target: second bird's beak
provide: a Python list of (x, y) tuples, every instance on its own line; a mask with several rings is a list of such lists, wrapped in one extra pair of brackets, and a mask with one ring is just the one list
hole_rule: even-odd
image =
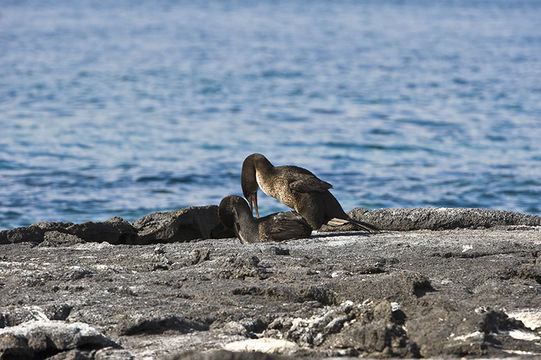
[(256, 192), (249, 194), (248, 200), (250, 205), (250, 209), (253, 213), (253, 208), (255, 208), (257, 218), (259, 218), (259, 215), (257, 201), (257, 192)]

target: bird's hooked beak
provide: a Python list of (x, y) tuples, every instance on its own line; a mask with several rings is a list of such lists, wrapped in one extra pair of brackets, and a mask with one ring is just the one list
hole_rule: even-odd
[(259, 217), (259, 215), (257, 201), (257, 190), (256, 192), (250, 193), (248, 197), (248, 201), (250, 206), (250, 210), (253, 214), (253, 210), (255, 207), (255, 211), (256, 213), (258, 219)]

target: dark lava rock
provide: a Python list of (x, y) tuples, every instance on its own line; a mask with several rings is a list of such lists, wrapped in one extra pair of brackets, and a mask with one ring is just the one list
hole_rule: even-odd
[[(118, 217), (113, 218), (105, 222), (89, 222), (78, 224), (53, 222), (47, 223), (39, 223), (26, 227), (0, 231), (0, 244), (27, 242), (39, 243), (46, 240), (48, 246), (66, 246), (81, 241), (67, 235), (73, 235), (84, 241), (91, 242), (108, 242), (112, 244), (140, 244), (184, 242), (196, 239), (223, 238), (235, 237), (233, 231), (224, 227), (219, 221), (217, 205), (196, 206), (169, 212), (160, 212), (147, 215), (131, 224)], [(422, 208), (400, 209), (379, 209), (370, 211), (360, 208), (356, 208), (348, 213), (354, 219), (370, 223), (383, 230), (409, 231), (422, 229), (437, 230), (459, 228), (486, 228), (495, 226), (510, 225), (537, 226), (541, 225), (541, 216), (516, 213), (508, 211), (466, 208)], [(334, 227), (324, 225), (320, 230), (332, 232), (356, 230), (355, 226), (347, 225)]]
[(0, 231), (0, 244), (16, 243), (25, 242), (33, 242), (40, 243), (43, 239), (44, 230), (34, 225), (27, 227), (21, 227), (10, 230)]
[(221, 223), (218, 216), (218, 208), (215, 204), (209, 206), (191, 207), (170, 212), (156, 213), (150, 214), (130, 224), (119, 217), (115, 217), (103, 222), (86, 222), (81, 224), (65, 223), (40, 223), (10, 230), (0, 231), (0, 244), (27, 242), (40, 243), (45, 240), (45, 246), (64, 246), (82, 242), (107, 242), (113, 244), (141, 244), (183, 242), (197, 239), (220, 238), (230, 238), (235, 236), (232, 230), (226, 229)]
[(187, 333), (196, 330), (202, 331), (204, 330), (208, 330), (209, 326), (206, 324), (196, 321), (189, 320), (173, 315), (167, 316), (153, 318), (142, 318), (134, 320), (130, 320), (120, 326), (119, 335), (126, 335), (151, 334), (159, 334), (168, 331), (177, 331), (183, 333)]
[(139, 237), (139, 244), (181, 242), (197, 239), (218, 238), (235, 237), (231, 230), (227, 230), (221, 223), (218, 216), (218, 208), (215, 204), (209, 206), (191, 207), (170, 212), (161, 212), (150, 214), (132, 223), (137, 230)]
[(72, 223), (51, 222), (41, 222), (25, 227), (21, 227), (9, 230), (0, 231), (0, 244), (30, 242), (39, 243), (43, 241), (45, 233), (50, 232), (56, 232), (67, 233), (66, 228), (75, 224)]
[(221, 279), (241, 279), (243, 280), (249, 278), (265, 279), (269, 277), (269, 273), (265, 267), (259, 265), (260, 259), (256, 256), (237, 255), (235, 256), (231, 256), (220, 260), (219, 273), (218, 271), (217, 277)]
[(290, 253), (289, 249), (280, 247), (278, 246), (271, 246), (270, 250), (269, 252), (274, 255), (290, 255)]
[[(536, 334), (529, 329), (525, 328), (522, 322), (510, 318), (501, 311), (479, 308), (465, 316), (463, 311), (458, 304), (453, 301), (433, 301), (426, 302), (419, 302), (420, 307), (415, 310), (416, 314), (411, 314), (406, 324), (411, 338), (415, 340), (420, 349), (420, 354), (424, 357), (437, 356), (442, 353), (458, 356), (485, 356), (500, 351), (514, 342), (507, 334), (511, 330), (520, 330), (527, 333)], [(537, 352), (541, 350), (541, 346), (529, 343), (529, 351), (532, 351), (532, 344)], [(505, 341), (497, 337), (506, 337)]]
[(40, 243), (45, 240), (49, 245), (70, 245), (83, 242), (108, 242), (112, 244), (132, 244), (137, 243), (137, 233), (131, 224), (118, 217), (115, 217), (105, 222), (87, 222), (80, 224), (53, 222), (55, 223), (37, 223), (25, 228), (18, 228), (0, 232), (0, 243), (2, 243), (2, 238), (5, 237), (4, 243), (10, 243), (31, 242)]
[(67, 227), (66, 231), (70, 234), (74, 235), (88, 242), (107, 242), (111, 244), (134, 244), (138, 243), (138, 237), (135, 228), (129, 223), (118, 217), (115, 217), (105, 222), (87, 222), (80, 224), (75, 224)]
[(57, 354), (51, 357), (48, 357), (47, 360), (133, 360), (134, 358), (129, 352), (125, 350), (108, 347), (96, 350), (81, 350), (77, 349), (63, 352)]
[(43, 242), (48, 242), (46, 243), (51, 244), (54, 246), (71, 246), (77, 244), (83, 243), (86, 241), (75, 235), (54, 230), (52, 231), (45, 231), (43, 238)]
[(46, 318), (50, 320), (66, 320), (70, 313), (72, 308), (70, 305), (63, 303), (55, 303), (39, 308), (39, 310), (30, 308), (10, 307), (4, 307), (0, 308), (0, 328), (11, 327), (30, 321), (34, 320), (39, 317)]
[[(319, 234), (310, 238), (282, 243), (241, 244), (237, 239), (210, 239), (193, 242), (178, 242), (155, 245), (114, 245), (104, 242), (79, 242), (80, 237), (66, 236), (69, 225), (61, 223), (33, 224), (53, 244), (58, 236), (57, 246), (36, 246), (31, 242), (0, 244), (0, 331), (6, 356), (34, 356), (38, 358), (107, 360), (182, 358), (280, 359), (274, 354), (224, 352), (230, 344), (264, 338), (292, 343), (296, 346), (283, 353), (298, 358), (319, 359), (345, 357), (499, 357), (514, 356), (535, 358), (541, 353), (539, 317), (541, 308), (540, 227), (513, 226), (435, 231), (382, 232), (374, 234)], [(30, 343), (27, 332), (12, 330), (26, 328), (31, 320), (47, 323), (46, 319), (56, 319), (75, 324), (89, 324), (106, 337), (122, 345), (122, 349), (92, 345), (57, 346), (58, 340), (36, 335)], [(276, 351), (263, 347), (253, 347), (260, 351)]]
[(271, 287), (267, 288), (249, 287), (236, 288), (232, 290), (232, 295), (243, 295), (258, 296), (281, 299), (288, 301), (292, 301), (300, 303), (311, 302), (317, 302), (322, 305), (330, 305), (336, 303), (336, 296), (334, 292), (323, 287), (314, 286), (294, 287), (287, 287), (284, 286), (280, 287)]
[(518, 320), (509, 318), (506, 314), (500, 311), (488, 310), (483, 314), (483, 318), (480, 324), (480, 329), (483, 333), (488, 334), (502, 332), (511, 330), (516, 329), (524, 329), (524, 326), (522, 322)]
[(419, 352), (416, 344), (408, 338), (404, 325), (405, 315), (399, 310), (393, 311), (391, 303), (386, 300), (371, 302), (365, 305), (355, 304), (347, 301), (339, 306), (330, 306), (323, 309), (320, 315), (309, 318), (303, 318), (279, 317), (269, 324), (266, 334), (271, 335), (277, 331), (282, 333), (281, 337), (285, 338), (305, 347), (317, 349), (321, 351), (333, 351), (337, 349), (342, 349), (351, 355), (369, 354), (373, 356), (384, 357), (394, 356), (407, 357), (419, 357)]
[(51, 356), (61, 352), (77, 349), (100, 349), (106, 347), (119, 347), (116, 343), (106, 337), (93, 328), (86, 324), (82, 323), (67, 323), (60, 321), (30, 321), (17, 326), (4, 328), (0, 330), (0, 358), (5, 359), (34, 358), (43, 358)]
[[(500, 225), (516, 225), (537, 226), (541, 225), (541, 216), (524, 214), (508, 211), (484, 209), (466, 208), (415, 208), (393, 209), (378, 209), (369, 211), (361, 208), (355, 208), (347, 214), (353, 219), (367, 222), (376, 226), (382, 230), (405, 231), (425, 229), (434, 230), (461, 228), (478, 228), (482, 227), (487, 228)], [(325, 231), (333, 231), (327, 227)], [(343, 230), (340, 226), (339, 230)]]
[(417, 345), (408, 338), (406, 331), (402, 325), (402, 317), (393, 316), (391, 304), (388, 301), (384, 300), (379, 302), (358, 310), (354, 314), (356, 321), (347, 328), (342, 331), (339, 336), (334, 336), (330, 341), (330, 346), (340, 348), (352, 348), (363, 354), (367, 354), (383, 356), (416, 357), (420, 356)]
[(210, 260), (210, 250), (208, 249), (193, 249), (189, 254), (188, 265), (195, 265), (200, 263), (204, 261)]

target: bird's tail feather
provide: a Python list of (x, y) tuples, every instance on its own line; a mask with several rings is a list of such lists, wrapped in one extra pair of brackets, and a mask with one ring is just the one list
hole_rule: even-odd
[(356, 226), (365, 231), (372, 232), (377, 232), (380, 230), (376, 227), (368, 223), (352, 219), (347, 219), (333, 218), (327, 222), (327, 225), (332, 226), (339, 226), (344, 225), (350, 223)]

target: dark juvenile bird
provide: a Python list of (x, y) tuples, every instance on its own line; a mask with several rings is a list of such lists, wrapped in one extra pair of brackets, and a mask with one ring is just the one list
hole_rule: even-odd
[(293, 209), (306, 220), (311, 227), (315, 230), (319, 229), (324, 223), (333, 226), (351, 223), (366, 231), (378, 231), (376, 227), (370, 224), (351, 219), (345, 212), (337, 200), (329, 191), (332, 185), (318, 178), (311, 172), (303, 168), (295, 166), (273, 166), (265, 156), (256, 153), (248, 156), (243, 162), (241, 176), (241, 184), (244, 196), (249, 201), (251, 211), (254, 207), (258, 218), (257, 192), (260, 187), (265, 194), (277, 199), (287, 206)]
[(251, 243), (277, 241), (281, 241), (309, 237), (312, 230), (306, 221), (300, 216), (292, 212), (280, 213), (273, 214), (260, 218), (254, 218), (247, 202), (240, 196), (231, 195), (222, 199), (219, 208), (219, 216), (221, 221), (225, 226), (234, 230), (240, 240), (244, 243)]

